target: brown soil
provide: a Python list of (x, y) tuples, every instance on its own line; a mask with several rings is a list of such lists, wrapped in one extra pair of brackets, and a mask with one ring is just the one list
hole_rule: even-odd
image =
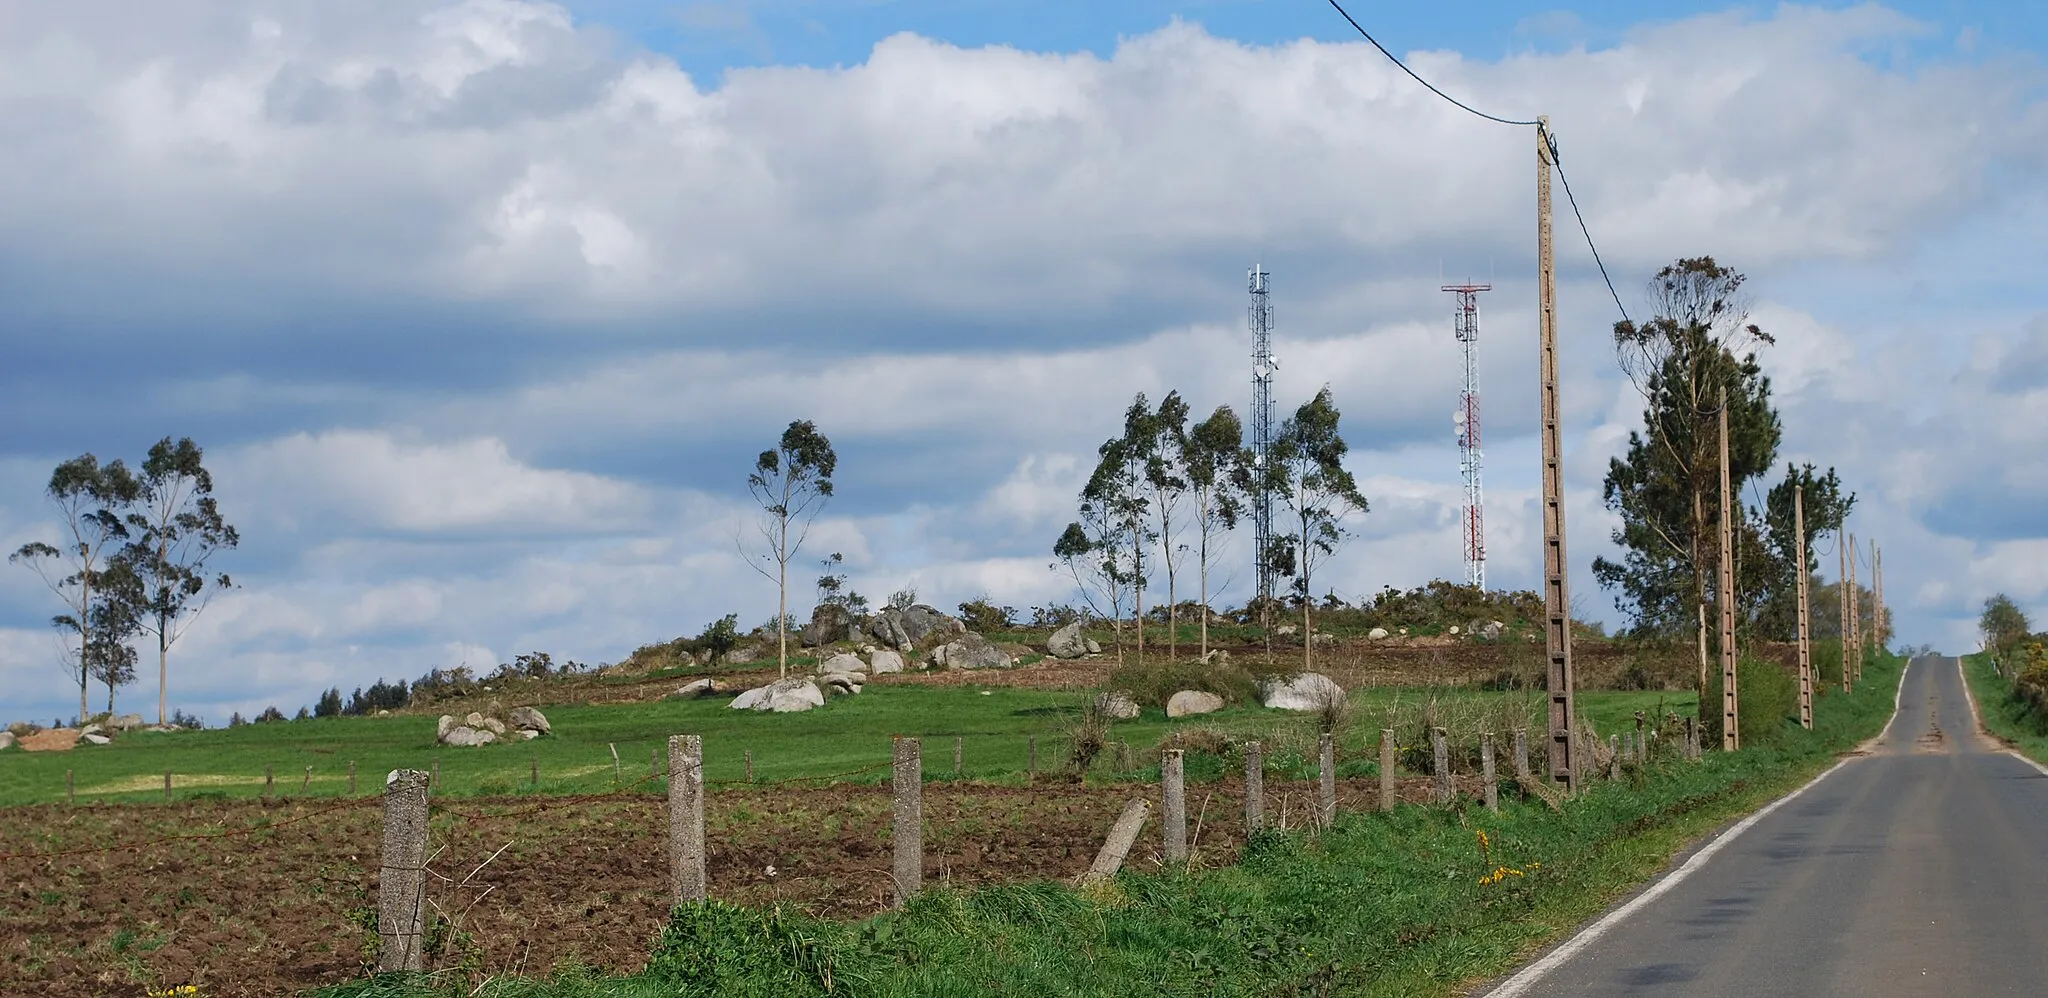
[[(50, 996), (129, 995), (192, 982), (209, 995), (270, 995), (344, 981), (360, 975), (373, 952), (381, 812), (374, 797), (345, 802), (200, 802), (172, 805), (10, 808), (0, 830), (0, 975), (12, 992)], [(567, 962), (627, 973), (645, 964), (668, 906), (664, 803), (653, 795), (623, 794), (597, 800), (467, 799), (436, 806), (432, 823), (430, 965), (468, 975), (542, 973)], [(783, 903), (828, 918), (874, 915), (890, 901), (889, 799), (885, 787), (843, 785), (820, 788), (733, 788), (712, 793), (706, 827), (713, 896), (748, 903)], [(1085, 869), (1124, 802), (1158, 790), (1142, 784), (1003, 786), (933, 783), (925, 789), (927, 885), (1073, 878)], [(1243, 832), (1241, 783), (1191, 784), (1187, 810), (1198, 863), (1233, 863)], [(1268, 780), (1268, 821), (1300, 826), (1313, 807), (1314, 785)], [(1341, 781), (1340, 807), (1361, 810), (1377, 805), (1377, 780)], [(1134, 868), (1156, 868), (1161, 861), (1156, 820), (1129, 861)], [(1399, 788), (1403, 799), (1424, 800), (1430, 782), (1414, 778)]]

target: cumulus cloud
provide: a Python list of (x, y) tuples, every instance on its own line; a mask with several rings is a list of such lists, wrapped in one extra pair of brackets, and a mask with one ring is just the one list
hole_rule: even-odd
[[(1439, 276), (1494, 278), (1483, 343), (1494, 582), (1529, 586), (1535, 576), (1532, 134), (1461, 117), (1360, 44), (1243, 45), (1179, 22), (1096, 55), (960, 48), (905, 32), (852, 66), (736, 68), (713, 86), (552, 4), (511, 0), (385, 0), (329, 10), (313, 4), (90, 1), (0, 8), (0, 326), (21, 355), (0, 373), (0, 415), (22, 431), (0, 456), (0, 538), (42, 536), (52, 527), (34, 497), (52, 460), (138, 448), (171, 428), (207, 442), (245, 542), (240, 580), (188, 637), (193, 688), (216, 712), (533, 648), (606, 659), (738, 610), (752, 623), (772, 612), (774, 591), (747, 567), (744, 466), (790, 418), (815, 418), (842, 450), (842, 492), (803, 557), (838, 551), (871, 599), (908, 585), (939, 603), (985, 595), (1015, 605), (1068, 598), (1045, 553), (1101, 440), (1133, 393), (1180, 389), (1200, 413), (1247, 395), (1242, 272), (1256, 258), (1276, 272), (1285, 401), (1332, 384), (1375, 508), (1326, 578), (1349, 595), (1458, 573), (1456, 468), (1447, 437), (1457, 375)], [(2038, 450), (2044, 302), (2010, 290), (1997, 306), (1943, 300), (1924, 285), (1940, 260), (1994, 255), (2047, 224), (2048, 123), (2038, 65), (1964, 58), (1901, 69), (1863, 54), (1927, 30), (1882, 6), (1723, 14), (1640, 28), (1613, 47), (1486, 59), (1415, 52), (1412, 64), (1450, 90), (1509, 115), (1550, 114), (1580, 203), (1631, 309), (1643, 276), (1673, 257), (1708, 251), (1750, 272), (1788, 425), (1787, 458), (1841, 465), (1867, 497), (1868, 532), (1886, 536), (1908, 624), (1953, 637), (1986, 586), (2048, 601), (2048, 585), (2012, 566), (2046, 530), (2022, 500), (2045, 484), (2012, 454)], [(1599, 479), (1641, 405), (1611, 373), (1606, 293), (1565, 216), (1559, 223), (1573, 555), (1581, 569), (1605, 545)], [(11, 693), (50, 667), (35, 591), (18, 577), (1, 583), (0, 673)], [(81, 385), (126, 403), (76, 411)]]

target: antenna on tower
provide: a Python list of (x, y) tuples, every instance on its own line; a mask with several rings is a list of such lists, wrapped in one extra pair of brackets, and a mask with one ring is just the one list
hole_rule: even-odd
[[(1256, 472), (1263, 477), (1269, 463), (1273, 437), (1273, 412), (1272, 381), (1277, 365), (1271, 350), (1273, 312), (1269, 293), (1268, 274), (1260, 264), (1248, 270), (1248, 288), (1251, 300), (1248, 312), (1249, 325), (1254, 337), (1252, 422), (1252, 448)], [(1276, 573), (1274, 562), (1272, 528), (1273, 502), (1271, 493), (1261, 483), (1255, 487), (1252, 503), (1255, 538), (1255, 565), (1259, 598), (1264, 600), (1273, 598)]]
[(1484, 502), (1482, 472), (1483, 460), (1477, 358), (1479, 331), (1478, 293), (1491, 290), (1491, 284), (1442, 285), (1439, 290), (1457, 294), (1454, 312), (1454, 333), (1462, 348), (1464, 379), (1458, 407), (1452, 413), (1460, 451), (1460, 464), (1464, 482), (1465, 500), (1461, 523), (1467, 584), (1483, 590), (1486, 586), (1485, 565)]

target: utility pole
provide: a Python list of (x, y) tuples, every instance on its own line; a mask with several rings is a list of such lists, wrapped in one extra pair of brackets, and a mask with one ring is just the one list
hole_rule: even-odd
[(1544, 584), (1550, 739), (1548, 755), (1551, 781), (1563, 784), (1567, 794), (1577, 789), (1573, 671), (1561, 458), (1561, 438), (1556, 331), (1551, 179), (1556, 156), (1546, 116), (1539, 116), (1536, 133), (1539, 171), (1537, 192), (1539, 289), (1539, 318), (1544, 545)]
[(1803, 486), (1795, 489), (1795, 535), (1797, 539), (1797, 644), (1799, 687), (1799, 716), (1803, 728), (1811, 730), (1813, 726), (1813, 702), (1814, 686), (1810, 647), (1809, 569), (1806, 563), (1807, 541), (1803, 512)]
[(1740, 748), (1738, 717), (1739, 708), (1735, 619), (1732, 500), (1729, 463), (1728, 416), (1727, 392), (1723, 387), (1719, 399), (1719, 474), (1720, 502), (1718, 519), (1719, 547), (1717, 597), (1720, 620), (1720, 655), (1722, 671), (1723, 750), (1733, 752)]
[(1856, 678), (1860, 680), (1862, 668), (1863, 652), (1858, 564), (1860, 560), (1860, 548), (1854, 534), (1849, 534), (1848, 539), (1848, 552), (1849, 558), (1848, 575), (1849, 641), (1852, 648), (1852, 665)]
[(1886, 637), (1884, 591), (1883, 586), (1881, 547), (1873, 540), (1873, 602), (1872, 627), (1875, 647), (1881, 654), (1887, 646)]
[(1838, 583), (1840, 652), (1842, 672), (1842, 689), (1845, 694), (1853, 691), (1850, 643), (1851, 619), (1849, 588), (1848, 534), (1838, 527), (1836, 544), (1839, 558)]

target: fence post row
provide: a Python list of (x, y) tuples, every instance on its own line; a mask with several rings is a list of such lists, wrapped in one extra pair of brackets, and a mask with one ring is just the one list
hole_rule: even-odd
[(1245, 744), (1245, 826), (1247, 837), (1263, 829), (1263, 755), (1262, 744), (1258, 741), (1250, 741)]
[(894, 741), (893, 776), (893, 841), (894, 853), (893, 874), (896, 890), (896, 907), (901, 908), (921, 891), (922, 869), (922, 799), (921, 743), (919, 739), (898, 736)]
[(708, 888), (706, 869), (702, 741), (698, 735), (678, 735), (668, 738), (671, 777), (668, 782), (669, 828), (672, 892), (676, 903), (705, 900)]
[(423, 965), (424, 883), (428, 836), (428, 773), (417, 770), (395, 770), (388, 773), (384, 801), (384, 823), (379, 886), (379, 972), (420, 971)]
[(1391, 811), (1395, 804), (1396, 749), (1393, 730), (1382, 729), (1379, 750), (1380, 800), (1380, 811)]
[(1168, 863), (1183, 863), (1188, 856), (1184, 766), (1184, 751), (1176, 748), (1162, 751), (1161, 765), (1164, 857)]

